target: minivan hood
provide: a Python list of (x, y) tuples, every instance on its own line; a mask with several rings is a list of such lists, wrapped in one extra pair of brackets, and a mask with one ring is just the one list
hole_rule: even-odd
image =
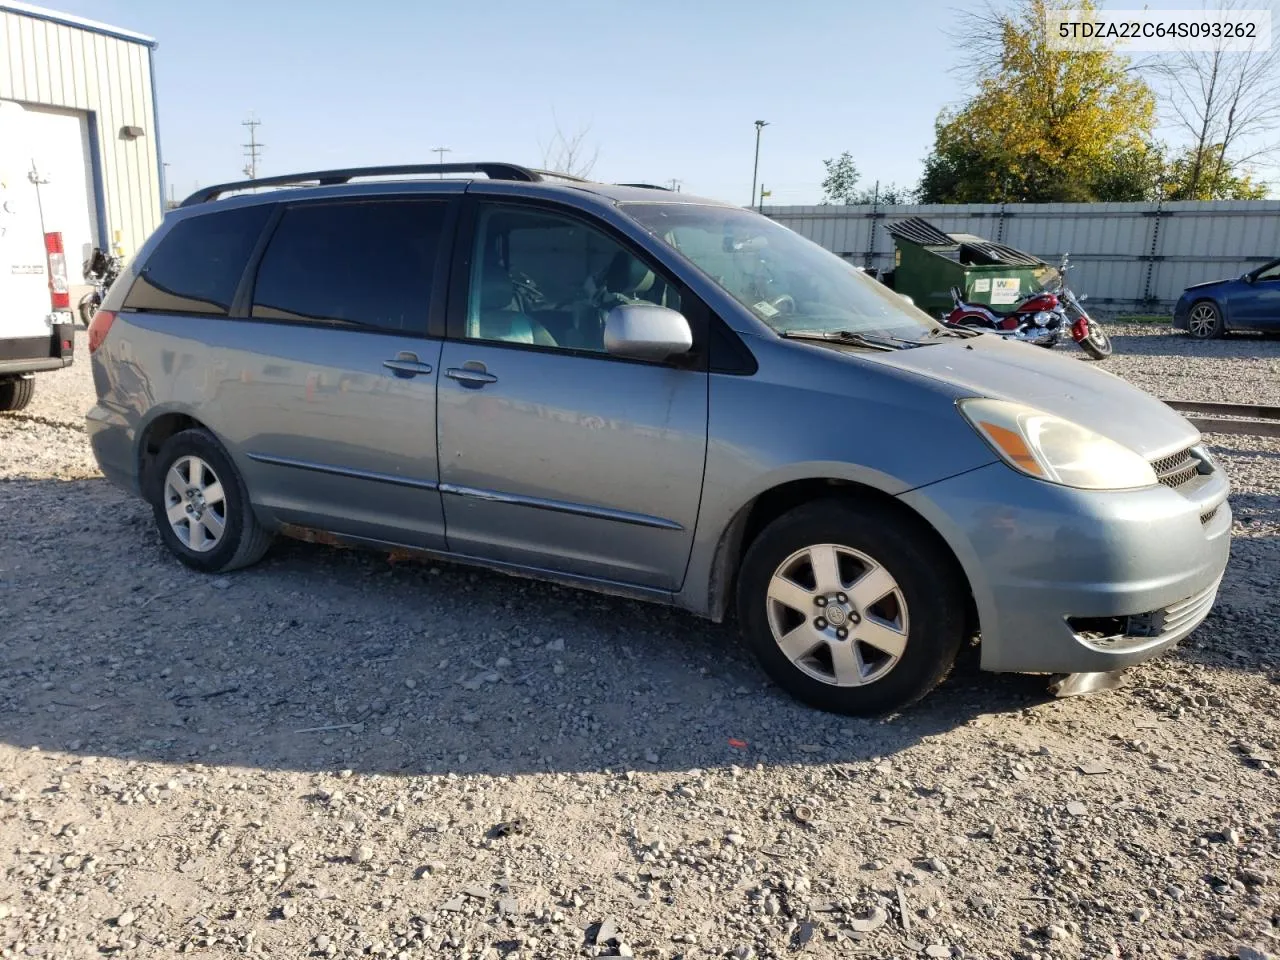
[(1065, 357), (1035, 345), (1007, 341), (995, 335), (983, 335), (964, 340), (954, 339), (941, 343), (887, 353), (858, 352), (859, 358), (873, 363), (889, 365), (953, 385), (962, 396), (983, 397), (1021, 402), (1075, 422), (1124, 445), (1151, 460), (1195, 445), (1200, 435), (1190, 423), (1159, 400), (1119, 378), (1082, 361)]

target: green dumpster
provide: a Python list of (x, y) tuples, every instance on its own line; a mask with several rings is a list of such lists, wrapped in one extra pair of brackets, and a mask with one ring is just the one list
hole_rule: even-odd
[(1009, 246), (969, 234), (944, 232), (923, 218), (913, 217), (887, 225), (886, 229), (894, 239), (896, 249), (891, 284), (895, 290), (910, 297), (918, 307), (935, 316), (946, 315), (952, 308), (951, 288), (958, 288), (966, 301), (989, 305), (996, 309), (1007, 309), (1031, 293), (1040, 290), (1057, 276), (1058, 271), (1037, 257)]

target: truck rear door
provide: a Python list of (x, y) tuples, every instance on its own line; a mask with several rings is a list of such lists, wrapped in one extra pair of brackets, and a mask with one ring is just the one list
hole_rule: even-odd
[(32, 160), (29, 141), (25, 129), (25, 112), (19, 104), (0, 100), (0, 341), (49, 337), (51, 329), (47, 319), (51, 311), (51, 304), (45, 243), (36, 186), (31, 179)]

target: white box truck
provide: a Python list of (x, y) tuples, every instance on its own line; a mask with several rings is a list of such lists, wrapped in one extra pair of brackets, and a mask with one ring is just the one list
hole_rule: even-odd
[(35, 373), (62, 368), (73, 362), (74, 328), (65, 255), (58, 225), (44, 223), (40, 191), (51, 187), (41, 173), (40, 146), (27, 132), (26, 113), (20, 104), (0, 99), (0, 411), (17, 411), (31, 402)]

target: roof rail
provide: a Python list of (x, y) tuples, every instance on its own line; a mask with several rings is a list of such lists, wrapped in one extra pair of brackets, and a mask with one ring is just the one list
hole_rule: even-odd
[(324, 185), (344, 184), (356, 178), (398, 176), (414, 174), (484, 173), (489, 179), (530, 182), (538, 182), (546, 176), (575, 180), (582, 179), (567, 175), (529, 169), (515, 164), (499, 162), (461, 163), (415, 164), (353, 168), (295, 174), (218, 184), (199, 189), (186, 198), (179, 206), (186, 207), (214, 200), (226, 193), (254, 188), (309, 184)]
[(548, 170), (533, 168), (528, 171), (543, 179), (551, 178), (578, 183), (589, 183), (594, 182), (587, 178), (572, 174)]

